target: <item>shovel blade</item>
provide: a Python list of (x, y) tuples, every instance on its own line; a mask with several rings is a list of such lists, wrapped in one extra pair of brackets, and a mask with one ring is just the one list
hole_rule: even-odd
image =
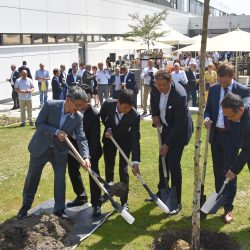
[(218, 200), (217, 198), (218, 194), (215, 192), (213, 192), (208, 198), (207, 200), (201, 208), (201, 211), (206, 214), (215, 214), (218, 210), (223, 204), (225, 200), (225, 195), (221, 195)]
[(175, 187), (170, 187), (172, 188), (164, 188), (160, 190), (161, 197), (161, 201), (162, 199), (163, 203), (165, 203), (168, 208), (169, 208), (170, 212), (177, 209), (178, 207), (178, 203), (177, 198), (176, 191)]

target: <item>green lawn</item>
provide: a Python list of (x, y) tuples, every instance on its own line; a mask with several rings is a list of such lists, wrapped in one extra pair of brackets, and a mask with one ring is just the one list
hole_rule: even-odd
[[(148, 195), (137, 179), (131, 173), (130, 178), (130, 190), (129, 201), (131, 213), (136, 219), (133, 225), (127, 224), (121, 216), (115, 213), (111, 216), (105, 224), (79, 246), (79, 249), (149, 249), (153, 240), (161, 231), (182, 228), (191, 229), (191, 221), (193, 190), (193, 166), (194, 138), (192, 138), (191, 143), (185, 148), (182, 161), (183, 175), (183, 209), (178, 216), (169, 217), (165, 214), (153, 203), (145, 203), (144, 200)], [(23, 128), (0, 128), (0, 150), (1, 154), (0, 171), (0, 222), (15, 216), (21, 204), (22, 190), (24, 181), (27, 171), (29, 156), (27, 148), (28, 143), (35, 130), (31, 127)], [(208, 229), (220, 232), (225, 232), (237, 240), (243, 247), (243, 249), (250, 249), (250, 203), (249, 170), (246, 168), (240, 175), (238, 181), (238, 191), (234, 209), (235, 221), (230, 225), (225, 225), (220, 217), (222, 210), (219, 211), (217, 215), (207, 217), (207, 219), (202, 221), (202, 229)], [(157, 163), (158, 155), (157, 135), (156, 130), (152, 128), (151, 123), (146, 121), (142, 121), (141, 126), (141, 162), (140, 166), (142, 176), (155, 193), (157, 189), (158, 177)], [(44, 170), (34, 204), (35, 205), (53, 197), (53, 172), (49, 163)], [(214, 191), (211, 158), (209, 153), (208, 167), (205, 191), (208, 194)], [(75, 198), (67, 175), (67, 199)], [(112, 209), (111, 204), (105, 204), (102, 211), (108, 211)], [(103, 161), (101, 158), (100, 163), (100, 169), (103, 177), (104, 169)], [(85, 182), (88, 189), (88, 178), (86, 173), (82, 173)], [(118, 182), (118, 175), (116, 171), (116, 179)]]

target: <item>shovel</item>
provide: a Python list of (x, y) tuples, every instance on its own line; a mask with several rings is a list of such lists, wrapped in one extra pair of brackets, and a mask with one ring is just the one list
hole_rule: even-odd
[[(164, 156), (161, 156), (161, 160), (163, 171), (165, 188), (161, 188), (160, 191), (161, 200), (163, 201), (170, 210), (171, 211), (176, 210), (178, 207), (178, 203), (177, 198), (176, 191), (175, 187), (173, 187), (169, 188), (168, 181), (166, 165), (165, 158)], [(158, 138), (160, 149), (162, 146), (161, 133), (162, 127), (157, 127)]]
[[(119, 204), (115, 202), (109, 193), (104, 186), (98, 179), (91, 169), (89, 168), (87, 168), (88, 173), (89, 173), (96, 183), (100, 188), (107, 196), (115, 210), (119, 212), (124, 219), (130, 224), (133, 224), (135, 218)], [(74, 153), (76, 157), (80, 163), (84, 162), (83, 158), (81, 156), (70, 141), (66, 136), (65, 139), (65, 140), (70, 148)]]
[(225, 200), (226, 196), (226, 195), (222, 193), (224, 192), (225, 188), (229, 182), (230, 180), (228, 177), (224, 182), (218, 194), (215, 192), (212, 193), (208, 198), (204, 204), (201, 208), (201, 211), (206, 214), (215, 214), (218, 210), (223, 204)]
[[(153, 194), (153, 193), (145, 182), (139, 174), (137, 172), (136, 176), (148, 193), (152, 199), (164, 212), (168, 214), (170, 211), (168, 207), (156, 196), (158, 195)], [(128, 158), (124, 152), (113, 137), (112, 135), (110, 138), (111, 140), (114, 144), (129, 166), (133, 169), (133, 164)]]
[[(203, 167), (202, 172), (201, 187), (201, 191), (200, 206), (204, 206), (203, 205), (206, 201), (206, 195), (204, 193), (205, 182), (206, 172), (207, 161), (208, 153), (208, 146), (210, 130), (210, 126), (209, 128), (207, 128), (205, 144), (204, 155)], [(200, 215), (203, 217), (205, 217), (205, 214), (203, 213)]]

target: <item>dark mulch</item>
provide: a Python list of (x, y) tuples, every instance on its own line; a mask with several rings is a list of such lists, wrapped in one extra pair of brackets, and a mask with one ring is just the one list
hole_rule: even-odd
[[(191, 230), (182, 230), (176, 231), (170, 230), (172, 231), (167, 231), (161, 234), (152, 244), (151, 249), (156, 250), (190, 250)], [(200, 241), (201, 243), (200, 250), (241, 250), (240, 246), (230, 237), (227, 234), (209, 231), (201, 231), (201, 237)]]
[(20, 118), (16, 117), (12, 117), (5, 115), (0, 115), (0, 126), (6, 126), (20, 122)]

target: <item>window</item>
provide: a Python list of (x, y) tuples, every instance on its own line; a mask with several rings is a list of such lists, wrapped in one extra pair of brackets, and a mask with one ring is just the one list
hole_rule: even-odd
[(42, 35), (32, 35), (32, 39), (34, 44), (40, 44), (44, 43), (44, 36)]
[(87, 35), (87, 42), (92, 42), (92, 35)]
[(85, 36), (83, 35), (76, 35), (75, 38), (75, 42), (84, 42), (85, 40)]
[(94, 37), (94, 42), (99, 42), (100, 41), (100, 37), (101, 36), (97, 35), (92, 36)]
[(22, 36), (23, 41), (21, 42), (26, 45), (30, 45), (32, 42), (32, 40), (31, 35), (25, 34)]
[(74, 35), (67, 35), (66, 38), (67, 42), (71, 42), (70, 43), (74, 42)]
[(58, 43), (66, 43), (66, 35), (58, 35)]
[(2, 40), (3, 38), (3, 44), (6, 45), (17, 45), (21, 43), (21, 36), (17, 34), (3, 34)]
[(47, 42), (50, 43), (56, 43), (56, 35), (48, 35), (47, 38)]

